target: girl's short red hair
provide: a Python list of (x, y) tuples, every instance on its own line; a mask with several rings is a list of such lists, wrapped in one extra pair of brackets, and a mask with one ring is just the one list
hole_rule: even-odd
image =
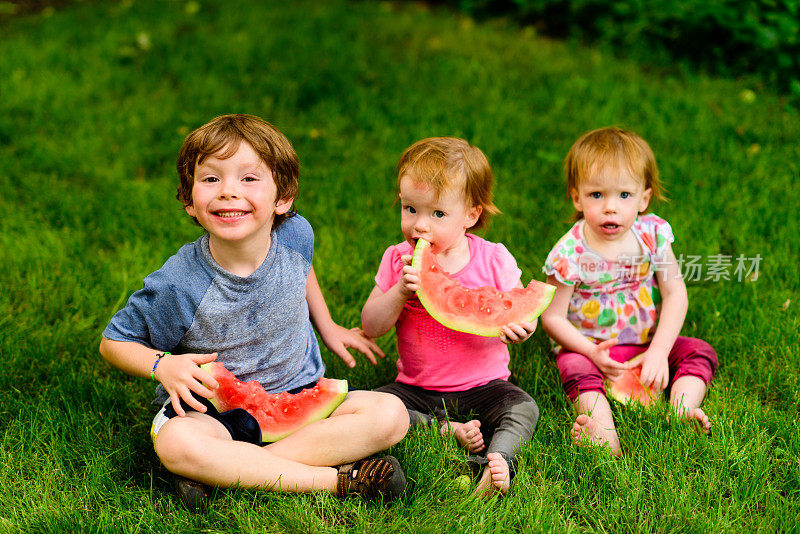
[(641, 181), (645, 189), (652, 189), (652, 200), (665, 200), (664, 192), (654, 154), (647, 142), (635, 133), (616, 127), (606, 127), (591, 131), (583, 135), (572, 145), (565, 159), (565, 172), (567, 180), (567, 196), (591, 175), (601, 169), (614, 169), (625, 170), (632, 176)]
[(501, 212), (493, 203), (493, 186), (494, 178), (492, 170), (486, 157), (481, 150), (462, 139), (453, 137), (433, 137), (418, 141), (408, 148), (401, 157), (396, 168), (398, 191), (401, 178), (408, 177), (414, 182), (428, 185), (438, 196), (445, 189), (453, 187), (462, 187), (466, 202), (469, 207), (479, 206), (483, 209), (478, 219), (471, 229), (480, 229), (486, 226), (490, 217)]

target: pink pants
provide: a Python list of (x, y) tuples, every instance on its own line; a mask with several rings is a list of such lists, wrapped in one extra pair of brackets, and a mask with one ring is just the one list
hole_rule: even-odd
[[(686, 337), (678, 337), (669, 354), (668, 361), (670, 376), (669, 385), (682, 376), (688, 375), (700, 377), (706, 384), (710, 383), (718, 366), (718, 358), (713, 348), (703, 340)], [(567, 352), (562, 350), (557, 356), (556, 361), (560, 372), (563, 388), (573, 402), (581, 392), (596, 391), (605, 395), (604, 378), (602, 373), (592, 361), (581, 353)], [(609, 350), (611, 358), (620, 362), (626, 362), (645, 351), (649, 345), (616, 345)]]

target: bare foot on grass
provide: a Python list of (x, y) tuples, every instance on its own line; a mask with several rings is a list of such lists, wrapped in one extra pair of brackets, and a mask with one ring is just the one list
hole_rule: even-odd
[(606, 430), (600, 426), (597, 421), (584, 414), (580, 414), (573, 424), (570, 432), (572, 440), (577, 444), (590, 443), (599, 445), (603, 445), (607, 444), (610, 448), (612, 455), (616, 456), (620, 456), (620, 447), (618, 439), (615, 432)]
[(475, 495), (488, 496), (496, 494), (505, 495), (509, 489), (511, 480), (510, 471), (508, 464), (504, 457), (498, 453), (487, 453), (488, 464), (484, 469), (483, 473), (475, 491)]
[(690, 422), (695, 422), (697, 426), (698, 431), (705, 435), (710, 435), (711, 431), (711, 424), (709, 418), (699, 406), (698, 408), (690, 409), (684, 411), (680, 419)]
[(483, 436), (480, 430), (481, 421), (475, 420), (471, 420), (466, 423), (462, 423), (449, 421), (444, 423), (440, 430), (443, 435), (452, 434), (456, 440), (467, 452), (472, 453), (479, 452), (484, 449), (484, 443)]

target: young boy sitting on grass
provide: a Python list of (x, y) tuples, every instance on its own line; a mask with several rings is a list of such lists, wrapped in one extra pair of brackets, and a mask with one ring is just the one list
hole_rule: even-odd
[(178, 158), (179, 195), (187, 213), (208, 232), (193, 243), (185, 245), (158, 270), (145, 278), (143, 289), (136, 291), (104, 330), (99, 352), (113, 365), (130, 374), (157, 380), (156, 403), (161, 406), (151, 428), (156, 454), (167, 469), (176, 475), (179, 496), (190, 509), (204, 508), (208, 499), (207, 485), (222, 487), (236, 486), (286, 492), (328, 491), (343, 497), (354, 493), (366, 498), (396, 498), (406, 485), (399, 463), (391, 456), (363, 459), (402, 440), (410, 421), (402, 401), (389, 394), (353, 390), (328, 418), (306, 426), (278, 442), (263, 446), (256, 419), (240, 409), (220, 414), (208, 400), (218, 383), (199, 365), (217, 360), (242, 380), (258, 380), (268, 392), (297, 391), (315, 384), (325, 369), (311, 322), (312, 318), (325, 343), (352, 367), (347, 347), (356, 348), (373, 360), (372, 345), (358, 330), (347, 330), (332, 321), (312, 268), (313, 232), (308, 222), (290, 209), (298, 190), (299, 161), (291, 144), (277, 129), (255, 116), (226, 114), (188, 134)]

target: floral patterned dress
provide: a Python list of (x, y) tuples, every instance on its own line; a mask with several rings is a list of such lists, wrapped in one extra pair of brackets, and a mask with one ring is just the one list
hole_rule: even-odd
[(648, 344), (655, 332), (661, 301), (655, 274), (659, 267), (665, 267), (665, 252), (674, 239), (670, 224), (653, 214), (646, 214), (638, 217), (631, 229), (640, 245), (641, 255), (608, 260), (590, 248), (585, 239), (583, 231), (584, 219), (579, 220), (558, 242), (548, 255), (543, 271), (548, 275), (553, 275), (560, 283), (575, 286), (568, 308), (567, 319), (585, 336), (595, 342), (616, 338), (620, 344)]

